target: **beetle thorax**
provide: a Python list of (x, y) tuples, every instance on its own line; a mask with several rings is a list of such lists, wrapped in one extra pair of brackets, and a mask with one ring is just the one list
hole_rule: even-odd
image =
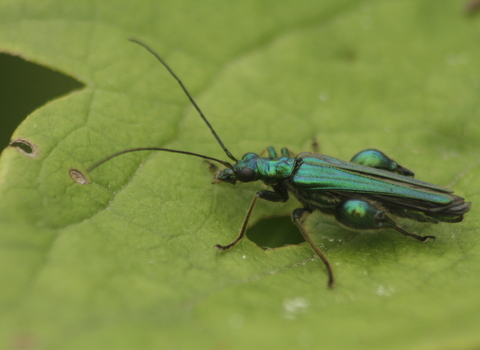
[(295, 168), (297, 160), (295, 158), (287, 157), (282, 157), (277, 159), (265, 158), (260, 157), (256, 154), (247, 152), (237, 164), (233, 165), (233, 169), (224, 169), (218, 172), (215, 177), (215, 182), (226, 182), (234, 184), (238, 181), (241, 182), (249, 182), (261, 180), (263, 182), (267, 185), (277, 184), (289, 178), (292, 174)]

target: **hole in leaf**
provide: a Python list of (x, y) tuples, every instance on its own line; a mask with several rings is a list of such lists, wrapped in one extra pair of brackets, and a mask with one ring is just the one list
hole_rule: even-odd
[(298, 229), (293, 223), (289, 217), (278, 217), (276, 218), (262, 219), (254, 226), (247, 230), (246, 234), (249, 239), (263, 249), (276, 248), (288, 245), (294, 245), (299, 244), (305, 241)]
[(1, 69), (0, 82), (0, 114), (1, 118), (0, 131), (0, 150), (8, 146), (10, 142), (11, 136), (20, 123), (24, 120), (26, 116), (49, 101), (70, 92), (85, 87), (80, 82), (70, 77), (42, 66), (27, 61), (17, 56), (13, 56), (5, 53), (0, 53), (0, 65)]
[(80, 184), (84, 185), (89, 183), (87, 179), (84, 174), (80, 171), (76, 169), (71, 169), (69, 172), (71, 178), (76, 182)]
[(13, 140), (10, 144), (11, 147), (16, 147), (19, 152), (29, 157), (34, 157), (38, 156), (38, 148), (32, 143), (27, 140), (21, 139), (15, 139), (17, 140)]

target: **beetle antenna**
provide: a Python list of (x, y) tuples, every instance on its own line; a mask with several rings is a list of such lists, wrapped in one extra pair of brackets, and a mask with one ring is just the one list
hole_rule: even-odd
[(146, 148), (138, 148), (130, 149), (115, 153), (89, 167), (86, 172), (90, 172), (99, 166), (117, 156), (127, 153), (139, 151), (163, 151), (183, 154), (190, 155), (217, 162), (233, 170), (233, 166), (229, 163), (218, 159), (195, 153), (170, 149), (153, 147)]
[(237, 163), (237, 159), (230, 153), (218, 136), (209, 122), (184, 85), (177, 75), (173, 71), (157, 52), (156, 52), (146, 44), (134, 38), (127, 39), (143, 47), (147, 50), (162, 64), (178, 83), (188, 98), (191, 103), (192, 104), (208, 127), (219, 144), (229, 158)]

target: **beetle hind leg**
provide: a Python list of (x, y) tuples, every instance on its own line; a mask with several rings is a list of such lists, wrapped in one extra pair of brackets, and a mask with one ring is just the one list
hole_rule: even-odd
[(401, 228), (394, 223), (395, 225), (393, 228), (398, 232), (408, 237), (414, 238), (415, 239), (421, 242), (424, 242), (429, 239), (435, 240), (437, 238), (434, 236), (422, 236), (410, 233)]
[(360, 152), (353, 156), (350, 162), (363, 165), (369, 167), (375, 168), (391, 172), (406, 176), (413, 177), (414, 173), (408, 169), (403, 167), (396, 162), (381, 151), (374, 149), (367, 149)]
[(428, 239), (435, 239), (435, 236), (422, 236), (410, 233), (399, 227), (391, 218), (386, 215), (385, 211), (379, 209), (369, 202), (361, 199), (349, 199), (336, 204), (334, 215), (336, 220), (345, 226), (358, 230), (374, 230), (384, 228), (391, 228), (404, 235), (415, 239), (422, 242), (426, 241)]

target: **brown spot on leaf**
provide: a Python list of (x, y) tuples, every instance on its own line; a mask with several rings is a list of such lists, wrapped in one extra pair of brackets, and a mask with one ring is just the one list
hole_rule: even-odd
[(76, 169), (71, 169), (69, 172), (71, 178), (76, 182), (80, 184), (85, 185), (89, 183), (87, 179), (84, 174), (80, 171)]

